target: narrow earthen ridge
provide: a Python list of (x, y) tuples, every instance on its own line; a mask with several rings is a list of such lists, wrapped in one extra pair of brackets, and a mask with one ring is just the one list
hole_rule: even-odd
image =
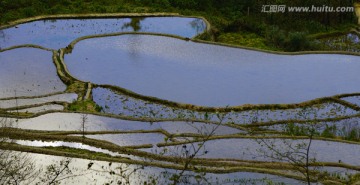
[(66, 76), (63, 71), (62, 68), (60, 60), (58, 57), (58, 53), (55, 51), (53, 51), (53, 61), (56, 67), (58, 76), (61, 80), (62, 81), (66, 84), (67, 84), (67, 85), (71, 83), (71, 79)]
[(87, 89), (86, 94), (84, 98), (84, 100), (90, 100), (91, 98), (92, 87), (92, 83), (88, 82), (87, 85)]
[(144, 32), (116, 32), (114, 33), (103, 34), (89, 35), (80, 37), (74, 40), (65, 48), (61, 49), (63, 51), (61, 55), (62, 56), (65, 54), (71, 53), (76, 44), (84, 40), (92, 39), (97, 38), (112, 37), (116, 36), (129, 35), (144, 35), (159, 36), (177, 39), (187, 41), (190, 39), (176, 35), (160, 33)]
[(64, 71), (68, 74), (65, 75), (68, 75), (72, 77), (69, 71), (68, 70), (67, 66), (65, 65), (64, 58), (64, 49), (60, 49), (60, 54), (59, 52), (60, 59), (60, 63), (63, 67)]
[(0, 48), (0, 52), (3, 52), (16, 49), (21, 48), (30, 48), (41, 49), (47, 51), (53, 51), (52, 49), (46, 48), (38, 45), (30, 44), (26, 44), (22, 45), (19, 45), (6, 48)]

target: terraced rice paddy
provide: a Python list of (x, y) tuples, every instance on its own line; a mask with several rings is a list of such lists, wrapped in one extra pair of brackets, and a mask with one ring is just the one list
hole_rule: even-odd
[[(209, 26), (200, 18), (172, 17), (134, 17), (129, 18), (85, 19), (55, 19), (30, 22), (3, 29), (4, 36), (0, 42), (0, 90), (0, 109), (1, 137), (13, 140), (9, 145), (0, 145), (1, 149), (6, 149), (27, 152), (41, 169), (49, 160), (57, 163), (65, 156), (72, 158), (71, 167), (75, 174), (83, 174), (78, 178), (67, 178), (66, 184), (104, 183), (115, 179), (108, 172), (117, 166), (135, 173), (127, 174), (132, 184), (138, 184), (155, 178), (158, 184), (169, 184), (173, 174), (182, 174), (181, 183), (235, 184), (245, 182), (259, 184), (275, 183), (300, 184), (306, 181), (304, 174), (304, 153), (309, 145), (311, 182), (325, 184), (331, 182), (343, 183), (350, 178), (347, 174), (356, 174), (360, 171), (359, 154), (360, 129), (359, 125), (360, 95), (358, 71), (360, 63), (359, 56), (339, 54), (311, 54), (293, 55), (273, 54), (200, 42), (192, 38), (205, 31)], [(273, 156), (275, 148), (283, 156), (279, 159)], [(295, 157), (297, 164), (288, 157), (298, 153)], [(93, 170), (88, 167), (88, 163), (94, 163)], [(48, 33), (44, 38), (39, 36)]]
[(185, 37), (192, 37), (204, 31), (206, 27), (205, 23), (200, 19), (195, 18), (167, 17), (133, 17), (133, 18), (83, 19), (62, 19), (42, 20), (25, 23), (3, 30), (2, 36), (0, 40), (0, 48), (6, 48), (19, 45), (32, 44), (54, 49), (58, 49), (66, 47), (69, 43), (77, 38), (84, 36), (100, 34), (107, 34), (123, 32), (150, 32), (170, 34), (179, 35)]
[(44, 95), (52, 93), (64, 91), (66, 89), (66, 85), (61, 82), (60, 78), (56, 74), (56, 69), (52, 61), (52, 52), (48, 51), (44, 51), (39, 49), (33, 48), (19, 48), (6, 51), (1, 51), (0, 56), (1, 60), (0, 61), (1, 66), (0, 71), (0, 93), (0, 98), (15, 97), (15, 92), (17, 96), (35, 96)]
[(120, 35), (120, 36), (97, 38), (84, 40), (76, 43), (71, 53), (65, 56), (65, 62), (71, 74), (82, 81), (90, 81), (97, 84), (107, 84), (122, 87), (143, 95), (156, 97), (171, 101), (206, 106), (233, 106), (247, 104), (269, 104), (298, 103), (321, 97), (360, 91), (357, 85), (359, 81), (356, 75), (360, 66), (357, 56), (316, 54), (290, 56), (278, 55), (235, 48), (189, 42), (173, 38), (145, 35)]

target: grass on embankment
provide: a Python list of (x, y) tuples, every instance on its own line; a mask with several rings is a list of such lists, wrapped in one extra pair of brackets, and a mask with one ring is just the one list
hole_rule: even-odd
[(261, 49), (265, 50), (282, 51), (278, 48), (272, 47), (265, 43), (267, 42), (265, 38), (262, 37), (257, 35), (254, 33), (243, 32), (241, 33), (221, 33), (217, 39), (218, 42), (223, 43), (248, 47)]

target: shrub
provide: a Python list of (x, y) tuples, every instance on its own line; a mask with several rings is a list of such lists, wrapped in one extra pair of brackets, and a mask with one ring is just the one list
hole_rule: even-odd
[(327, 124), (326, 127), (322, 133), (321, 136), (324, 137), (332, 138), (336, 137), (337, 128), (336, 125), (328, 126)]
[(250, 32), (258, 34), (256, 35), (264, 36), (266, 31), (266, 24), (259, 20), (253, 17), (249, 17), (245, 16), (229, 24), (225, 29), (225, 31), (230, 32), (243, 31)]
[(286, 40), (286, 36), (284, 31), (279, 29), (279, 27), (275, 26), (270, 26), (266, 31), (265, 37), (268, 43), (268, 44), (273, 45), (273, 46), (282, 48), (283, 47)]
[(310, 49), (310, 45), (311, 45), (309, 40), (304, 32), (290, 32), (288, 35), (288, 36), (287, 40), (285, 44), (285, 48), (283, 48), (287, 51), (301, 51)]
[(31, 7), (27, 7), (26, 9), (25, 7), (23, 12), (26, 17), (31, 17), (36, 15), (36, 11)]
[(171, 3), (171, 5), (175, 7), (177, 7), (183, 9), (194, 9), (192, 8), (197, 7), (197, 2), (194, 0), (173, 0), (169, 2)]
[(341, 129), (340, 131), (339, 129), (339, 136), (342, 137), (347, 140), (358, 141), (360, 140), (360, 130), (359, 123), (356, 121), (352, 121), (354, 122), (348, 122), (344, 123)]

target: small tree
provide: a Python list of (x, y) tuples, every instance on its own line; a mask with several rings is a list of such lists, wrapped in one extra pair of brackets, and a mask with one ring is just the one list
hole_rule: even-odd
[(61, 181), (78, 175), (73, 175), (72, 171), (70, 170), (69, 165), (71, 163), (71, 159), (69, 158), (67, 158), (60, 161), (59, 165), (55, 164), (52, 164), (46, 167), (46, 169), (45, 173), (43, 177), (40, 177), (41, 183), (36, 183), (39, 184), (44, 184), (53, 185), (60, 184)]
[(85, 137), (85, 133), (87, 128), (88, 115), (86, 114), (82, 114), (81, 117), (81, 127), (82, 137)]
[(310, 156), (311, 146), (313, 139), (310, 135), (309, 140), (302, 142), (298, 143), (291, 139), (287, 140), (265, 139), (258, 139), (258, 143), (263, 147), (257, 151), (264, 157), (277, 161), (283, 161), (288, 163), (292, 165), (296, 171), (300, 172), (306, 179), (306, 182), (310, 185), (312, 179), (310, 169), (312, 163), (316, 162), (316, 158)]
[[(112, 162), (109, 162), (107, 166), (105, 165), (99, 166), (92, 162), (88, 163), (88, 170), (99, 173), (110, 174), (111, 176), (108, 183), (104, 183), (107, 184), (114, 184), (112, 183), (125, 185), (136, 184), (134, 183), (140, 184), (140, 183), (140, 182), (136, 182), (134, 181), (139, 179), (134, 177), (136, 175), (140, 175), (140, 170), (144, 169), (144, 166), (140, 165), (121, 164), (115, 165), (114, 166)], [(145, 181), (141, 183), (141, 184), (155, 185), (157, 184), (157, 179), (148, 177), (143, 180)]]
[[(188, 145), (183, 145), (178, 148), (179, 153), (174, 153), (175, 157), (178, 157), (180, 162), (183, 164), (183, 168), (180, 172), (170, 175), (171, 184), (176, 185), (180, 183), (191, 183), (191, 179), (195, 180), (199, 184), (210, 184), (206, 178), (206, 171), (202, 169), (192, 165), (192, 161), (196, 158), (207, 154), (208, 152), (205, 147), (205, 143), (210, 140), (212, 136), (214, 136), (217, 129), (221, 126), (225, 116), (220, 113), (216, 113), (216, 118), (217, 116), (218, 122), (214, 126), (209, 129), (205, 127), (198, 128), (189, 123), (188, 124), (192, 126), (196, 130), (199, 135), (199, 142), (195, 143), (188, 138), (183, 138), (191, 144)], [(204, 116), (206, 125), (211, 123), (207, 122), (212, 119), (207, 112)], [(196, 173), (195, 175), (191, 174), (185, 174), (185, 172), (190, 170)]]
[(36, 169), (34, 164), (29, 156), (23, 153), (16, 153), (12, 151), (6, 151), (0, 151), (0, 184), (11, 184), (30, 183), (34, 181), (38, 175), (40, 171)]
[[(314, 137), (319, 134), (318, 130), (324, 126), (324, 125), (317, 122), (307, 122), (301, 125), (289, 124), (284, 125), (284, 131), (291, 135), (300, 135), (308, 137), (304, 141), (300, 142), (294, 139), (256, 139), (261, 146), (261, 147), (258, 151), (261, 155), (263, 157), (277, 161), (283, 161), (288, 163), (292, 165), (296, 171), (300, 172), (305, 178), (308, 185), (310, 185), (312, 180), (315, 178), (311, 172), (311, 164), (316, 162), (316, 158), (310, 155), (311, 151), (311, 147)], [(305, 120), (316, 119), (317, 117), (315, 109), (311, 108), (305, 108), (299, 112), (298, 116)]]
[[(0, 184), (28, 184), (32, 183), (39, 184), (59, 184), (63, 180), (70, 177), (71, 172), (68, 167), (70, 160), (68, 159), (64, 161), (60, 162), (60, 166), (58, 168), (56, 165), (52, 164), (48, 166), (45, 172), (45, 177), (39, 177), (42, 171), (41, 169), (37, 169), (35, 163), (29, 155), (25, 153), (17, 152), (9, 150), (0, 150)], [(8, 129), (14, 127), (12, 119), (4, 118), (0, 118), (0, 148), (8, 148), (14, 141), (10, 139)]]
[[(184, 139), (189, 143), (189, 146), (185, 145), (181, 145), (176, 152), (173, 153), (174, 157), (178, 158), (180, 163), (183, 165), (183, 169), (179, 170), (174, 173), (168, 171), (162, 172), (163, 178), (165, 179), (159, 179), (162, 175), (152, 175), (145, 178), (144, 184), (158, 184), (162, 180), (169, 182), (169, 184), (177, 185), (178, 184), (189, 184), (194, 180), (199, 184), (211, 184), (205, 176), (207, 171), (192, 165), (193, 160), (197, 157), (203, 156), (208, 153), (205, 147), (205, 143), (210, 140), (212, 136), (214, 136), (217, 129), (221, 126), (224, 119), (224, 114), (216, 113), (217, 120), (219, 121), (210, 128), (204, 127), (199, 128), (188, 122), (187, 124), (193, 127), (197, 131), (198, 135), (197, 141), (193, 141), (188, 138), (184, 137)], [(108, 166), (101, 166), (100, 169), (94, 167), (95, 163), (91, 162), (88, 165), (88, 169), (97, 172), (105, 173), (109, 173), (113, 177), (110, 181), (110, 183), (127, 184), (132, 184), (135, 174), (139, 175), (141, 169), (144, 169), (144, 166), (123, 164), (118, 165), (114, 165), (110, 162)], [(213, 119), (210, 114), (206, 113), (204, 115), (205, 123), (210, 125), (209, 120)], [(196, 174), (186, 174), (187, 171), (192, 171)], [(161, 153), (163, 154), (167, 153), (167, 150)]]
[(291, 51), (289, 52), (298, 51), (306, 50), (310, 49), (310, 42), (305, 33), (301, 32), (291, 32), (288, 34), (288, 38), (285, 44), (285, 47), (286, 51)]
[[(6, 150), (0, 150), (0, 184), (10, 184), (29, 183), (35, 180), (39, 173), (39, 170), (36, 170), (34, 163), (28, 155), (23, 153)], [(0, 144), (1, 148), (7, 148), (7, 145), (11, 145), (12, 141), (9, 137), (9, 133), (7, 129), (13, 127), (13, 120), (6, 118), (0, 118)]]

